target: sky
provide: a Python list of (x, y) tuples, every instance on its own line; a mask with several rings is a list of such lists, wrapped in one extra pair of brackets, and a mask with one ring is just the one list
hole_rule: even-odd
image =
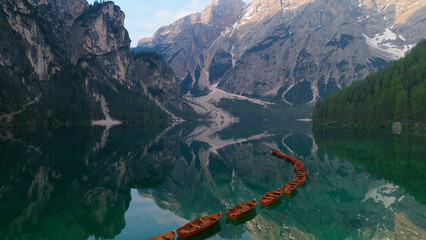
[[(121, 10), (125, 13), (125, 27), (128, 31), (131, 39), (131, 47), (135, 47), (140, 39), (144, 37), (151, 37), (155, 32), (158, 29), (162, 26), (171, 24), (176, 20), (191, 13), (198, 12), (205, 8), (211, 0), (112, 0), (116, 5), (120, 6)], [(93, 4), (94, 0), (88, 0), (89, 4)], [(248, 2), (251, 0), (242, 0)]]

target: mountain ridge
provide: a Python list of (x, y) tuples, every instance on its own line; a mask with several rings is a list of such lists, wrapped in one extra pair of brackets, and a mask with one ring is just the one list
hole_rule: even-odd
[[(176, 72), (182, 90), (183, 94), (192, 94), (191, 89), (207, 89), (211, 84), (219, 82), (219, 88), (232, 93), (255, 97), (293, 105), (304, 104), (313, 105), (320, 97), (324, 97), (356, 80), (362, 79), (369, 73), (404, 55), (422, 38), (426, 37), (425, 19), (426, 3), (411, 0), (403, 1), (358, 1), (352, 0), (338, 1), (310, 0), (304, 1), (276, 0), (272, 1), (254, 0), (242, 8), (241, 15), (232, 17), (238, 18), (232, 25), (228, 25), (222, 32), (217, 34), (211, 45), (189, 54), (187, 46), (192, 46), (191, 39), (186, 39), (184, 44), (180, 44), (179, 32), (174, 35), (168, 34), (169, 29), (174, 29), (181, 19), (168, 26), (164, 26), (150, 39), (139, 42), (139, 47), (147, 47), (163, 55)], [(201, 23), (186, 26), (191, 29), (195, 39), (203, 37), (203, 32), (199, 30)], [(223, 5), (236, 4), (241, 1), (215, 1)], [(185, 62), (187, 65), (175, 67), (180, 62)], [(212, 10), (208, 6), (203, 12)], [(300, 93), (305, 96), (299, 98)]]

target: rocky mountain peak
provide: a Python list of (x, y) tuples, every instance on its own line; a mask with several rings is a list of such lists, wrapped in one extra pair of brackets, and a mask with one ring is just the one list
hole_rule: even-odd
[(61, 19), (62, 19), (66, 22), (67, 26), (73, 25), (72, 24), (72, 23), (89, 5), (86, 0), (75, 0), (71, 1), (67, 0), (28, 0), (29, 3), (34, 7), (46, 6), (50, 6), (52, 10), (59, 13)]
[(239, 16), (241, 13), (241, 11), (246, 4), (240, 0), (213, 0), (200, 14), (200, 23), (212, 25), (213, 24), (217, 25), (219, 21), (221, 26), (228, 26), (233, 24), (236, 20), (235, 16)]
[[(130, 48), (130, 39), (127, 31), (124, 27), (124, 14), (119, 7), (110, 2), (107, 2), (90, 13), (84, 14), (75, 22), (71, 31), (70, 39), (73, 44), (77, 54), (74, 58), (74, 60), (78, 60), (79, 56), (81, 56), (82, 52), (97, 55), (105, 54), (116, 51), (123, 47)], [(85, 36), (81, 36), (82, 33)]]
[(68, 35), (72, 48), (72, 62), (75, 64), (82, 59), (91, 56), (104, 59), (100, 62), (106, 63), (105, 67), (112, 77), (121, 82), (127, 81), (128, 67), (130, 60), (130, 56), (128, 52), (130, 48), (130, 39), (127, 31), (124, 27), (124, 14), (118, 6), (111, 2), (108, 2), (101, 5), (91, 7), (87, 12), (82, 14), (74, 23)]
[(261, 20), (266, 17), (270, 17), (276, 14), (277, 12), (282, 11), (282, 5), (281, 0), (252, 0), (249, 4), (240, 20), (240, 24), (244, 24), (252, 22), (256, 22)]
[(375, 8), (378, 12), (385, 11), (390, 7), (395, 7), (395, 16), (394, 14), (396, 24), (404, 24), (417, 10), (422, 8), (426, 6), (426, 1), (412, 0), (402, 0), (404, 1), (398, 0), (366, 0), (360, 1), (359, 6), (364, 6), (368, 8)]
[(281, 0), (281, 4), (282, 4), (283, 11), (288, 11), (296, 9), (300, 7), (309, 3), (315, 2), (317, 0), (296, 0)]
[(184, 31), (186, 31), (193, 26), (200, 24), (216, 28), (220, 28), (220, 31), (234, 23), (239, 17), (243, 11), (245, 6), (244, 2), (240, 0), (213, 0), (203, 11), (191, 14), (176, 21), (173, 24), (159, 28), (152, 37), (146, 37), (139, 40), (138, 45), (140, 47), (152, 47), (159, 41), (165, 41), (170, 42)]

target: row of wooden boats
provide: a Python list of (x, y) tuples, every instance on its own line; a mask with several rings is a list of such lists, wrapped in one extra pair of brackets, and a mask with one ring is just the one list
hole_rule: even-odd
[[(176, 234), (183, 238), (188, 238), (196, 235), (200, 233), (204, 232), (213, 227), (218, 223), (221, 217), (221, 212), (213, 214), (199, 218), (188, 223), (177, 229), (148, 239), (153, 240), (169, 240), (174, 239)], [(230, 209), (226, 213), (226, 217), (232, 220), (236, 220), (245, 216), (252, 212), (257, 204), (257, 200), (254, 199), (249, 201), (239, 204)]]
[(304, 168), (304, 162), (294, 157), (281, 152), (277, 150), (273, 149), (271, 152), (271, 154), (281, 159), (284, 159), (289, 162), (292, 163), (295, 171), (297, 173), (292, 181), (286, 183), (279, 189), (274, 190), (263, 195), (260, 199), (261, 204), (266, 206), (278, 201), (282, 194), (288, 194), (288, 195), (292, 194), (294, 190), (296, 190), (297, 186), (303, 185), (309, 173), (307, 169)]
[[(308, 175), (308, 171), (304, 167), (304, 163), (296, 158), (292, 156), (282, 153), (275, 149), (271, 151), (272, 155), (290, 162), (293, 164), (294, 169), (297, 174), (292, 181), (285, 183), (282, 187), (266, 193), (260, 197), (259, 201), (261, 205), (267, 206), (279, 200), (282, 194), (291, 194), (298, 186), (303, 185)], [(148, 239), (151, 240), (171, 240), (175, 238), (176, 234), (183, 238), (188, 238), (208, 230), (215, 226), (219, 221), (221, 217), (221, 212), (213, 214), (196, 219), (175, 230)], [(230, 209), (226, 213), (226, 217), (231, 220), (236, 220), (250, 214), (255, 208), (258, 200), (254, 199), (249, 201), (239, 204)]]
[(271, 151), (271, 154), (279, 158), (284, 159), (289, 162), (293, 164), (294, 170), (297, 174), (295, 175), (294, 180), (284, 184), (281, 188), (283, 194), (290, 194), (299, 186), (304, 184), (309, 174), (308, 170), (304, 167), (304, 162), (292, 156), (286, 154), (274, 149), (274, 150)]

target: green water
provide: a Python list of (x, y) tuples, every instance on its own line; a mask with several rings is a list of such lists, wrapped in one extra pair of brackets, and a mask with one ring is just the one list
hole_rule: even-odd
[[(49, 132), (26, 131), (0, 132), (0, 239), (142, 239), (175, 229), (195, 218), (221, 211), (223, 215), (220, 224), (196, 239), (381, 239), (426, 239), (426, 157), (426, 138), (412, 134), (394, 135), (387, 133), (332, 131), (313, 131), (309, 123), (296, 122), (289, 124), (265, 122), (260, 123), (239, 123), (218, 131), (212, 131), (208, 126), (183, 124), (167, 130), (129, 127), (63, 128)], [(273, 148), (295, 156), (304, 162), (310, 174), (305, 186), (289, 197), (282, 197), (280, 201), (267, 208), (257, 206), (255, 211), (240, 222), (229, 221), (224, 216), (227, 209), (239, 203), (259, 197), (266, 192), (277, 188), (294, 177), (292, 165), (269, 155)]]

